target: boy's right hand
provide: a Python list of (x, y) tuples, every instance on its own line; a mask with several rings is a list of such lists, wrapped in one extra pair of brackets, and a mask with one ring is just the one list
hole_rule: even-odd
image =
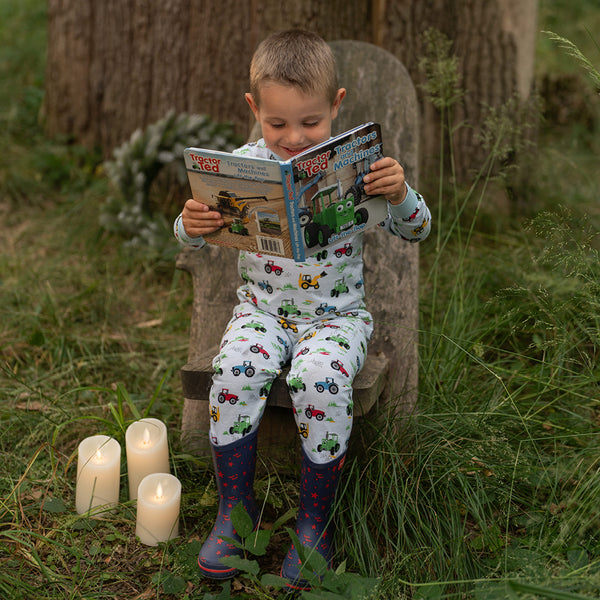
[(224, 221), (220, 212), (212, 210), (205, 204), (192, 198), (187, 200), (182, 211), (182, 221), (186, 234), (191, 237), (196, 237), (217, 231), (224, 225)]

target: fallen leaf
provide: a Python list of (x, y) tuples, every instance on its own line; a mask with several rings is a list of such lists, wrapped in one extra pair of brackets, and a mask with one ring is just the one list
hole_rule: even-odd
[(159, 318), (147, 321), (138, 323), (136, 325), (137, 328), (149, 328), (158, 326), (162, 324), (163, 323), (163, 319)]

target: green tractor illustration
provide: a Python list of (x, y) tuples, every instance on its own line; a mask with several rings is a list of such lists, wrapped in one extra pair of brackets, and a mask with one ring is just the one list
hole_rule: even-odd
[(271, 380), (267, 382), (261, 388), (259, 392), (259, 396), (262, 397), (268, 397), (269, 394), (273, 383), (273, 381)]
[(288, 315), (293, 314), (300, 315), (301, 313), (299, 307), (295, 304), (293, 299), (283, 299), (280, 306), (278, 309), (278, 314), (288, 318)]
[(239, 433), (245, 435), (251, 431), (250, 417), (247, 415), (238, 415), (236, 422), (230, 427), (229, 432), (230, 434)]
[(345, 282), (345, 278), (342, 278), (335, 281), (334, 287), (331, 291), (331, 297), (338, 297), (342, 293), (348, 293), (349, 289), (347, 284)]
[(289, 379), (288, 385), (290, 392), (295, 393), (301, 390), (306, 391), (306, 385), (299, 376), (296, 376)]
[(230, 233), (247, 236), (250, 234), (244, 223), (244, 220), (240, 218), (234, 218), (232, 222), (229, 226), (228, 229)]
[(364, 208), (355, 209), (355, 203), (352, 194), (345, 198), (341, 197), (341, 187), (339, 183), (321, 189), (311, 198), (310, 203), (312, 207), (312, 221), (305, 226), (304, 233), (304, 240), (307, 247), (311, 248), (318, 244), (322, 247), (326, 246), (332, 234), (340, 234), (350, 229), (354, 226), (366, 223), (368, 219), (368, 211)]
[(338, 335), (327, 336), (326, 339), (328, 341), (330, 340), (335, 342), (339, 345), (347, 350), (351, 349), (350, 348), (350, 345), (347, 340), (343, 337)]
[(241, 268), (241, 278), (247, 283), (254, 284), (254, 280), (248, 275), (248, 268), (244, 266), (244, 267)]
[(334, 433), (327, 432), (325, 438), (323, 438), (321, 443), (317, 447), (317, 452), (325, 451), (329, 451), (332, 456), (336, 454), (339, 451), (340, 447), (338, 435)]

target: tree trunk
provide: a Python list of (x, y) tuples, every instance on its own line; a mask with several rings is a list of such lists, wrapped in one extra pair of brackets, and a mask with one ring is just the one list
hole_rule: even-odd
[(171, 111), (209, 114), (215, 120), (232, 122), (244, 139), (250, 130), (249, 110), (242, 96), (247, 89), (249, 62), (258, 41), (274, 31), (290, 26), (315, 27), (324, 37), (328, 33), (323, 24), (330, 23), (334, 37), (361, 39), (362, 28), (357, 23), (368, 21), (368, 4), (360, 1), (316, 3), (307, 0), (290, 3), (285, 17), (279, 2), (240, 2), (236, 0), (209, 1), (162, 0), (156, 3), (148, 0), (48, 0), (48, 47), (46, 89), (47, 128), (50, 134), (64, 134), (89, 147), (100, 147), (105, 155), (128, 138), (135, 129), (146, 126)]
[(419, 62), (426, 53), (424, 33), (431, 28), (438, 30), (453, 42), (452, 51), (457, 56), (460, 85), (464, 93), (454, 110), (453, 123), (460, 126), (452, 136), (458, 180), (467, 181), (472, 170), (480, 168), (484, 155), (479, 137), (486, 112), (490, 107), (498, 108), (514, 97), (523, 102), (528, 102), (532, 91), (534, 70), (534, 51), (537, 17), (537, 0), (428, 0), (424, 2), (409, 0), (388, 0), (385, 4), (387, 9), (385, 22), (380, 22), (379, 36), (385, 41), (385, 47), (404, 63), (420, 91), (420, 101), (422, 113), (422, 174), (436, 169), (440, 152), (440, 115), (421, 88), (424, 78), (419, 68)]
[[(107, 155), (136, 129), (163, 117), (168, 110), (208, 114), (217, 121), (231, 121), (244, 139), (250, 130), (250, 113), (244, 101), (250, 57), (258, 42), (274, 31), (290, 27), (303, 27), (314, 30), (328, 40), (353, 39), (379, 44), (403, 61), (418, 88), (422, 117), (421, 142), (422, 174), (436, 170), (440, 144), (440, 117), (419, 86), (423, 80), (418, 64), (425, 52), (424, 32), (433, 26), (452, 40), (465, 93), (455, 108), (454, 121), (463, 124), (454, 135), (455, 161), (459, 178), (464, 180), (481, 164), (482, 152), (479, 134), (486, 106), (497, 107), (515, 95), (526, 102), (532, 89), (537, 0), (347, 0), (299, 0), (283, 3), (272, 0), (241, 2), (234, 0), (162, 0), (156, 3), (149, 0), (48, 0), (47, 125), (50, 134), (67, 134), (81, 144), (100, 147)], [(385, 103), (385, 88), (381, 88), (381, 101)]]

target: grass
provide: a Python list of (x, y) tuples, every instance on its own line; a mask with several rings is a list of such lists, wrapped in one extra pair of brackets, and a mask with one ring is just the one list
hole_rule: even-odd
[[(540, 134), (540, 155), (530, 184), (535, 202), (524, 215), (498, 217), (486, 203), (497, 182), (450, 194), (451, 202), (430, 201), (436, 217), (436, 232), (421, 248), (421, 382), (419, 415), (406, 415), (383, 432), (373, 424), (371, 444), (364, 456), (348, 465), (340, 499), (338, 546), (349, 571), (382, 579), (373, 597), (424, 600), (472, 598), (476, 600), (597, 597), (600, 591), (598, 342), (599, 242), (597, 136), (572, 115), (564, 122), (547, 122)], [(98, 208), (108, 191), (98, 155), (44, 136), (40, 127), (43, 92), (45, 7), (40, 0), (4, 2), (0, 10), (0, 133), (5, 168), (0, 175), (0, 595), (9, 599), (208, 598), (220, 593), (221, 586), (204, 582), (197, 575), (196, 556), (215, 511), (214, 485), (207, 465), (181, 452), (178, 437), (181, 403), (178, 369), (186, 362), (191, 293), (188, 278), (173, 268), (176, 245), (169, 245), (160, 257), (125, 248), (98, 225)], [(173, 470), (183, 483), (181, 539), (155, 549), (140, 545), (134, 537), (135, 514), (122, 485), (122, 502), (109, 520), (91, 521), (74, 514), (75, 455), (78, 442), (88, 434), (109, 433), (122, 442), (126, 423), (152, 404), (152, 415), (165, 420), (170, 432)], [(542, 1), (542, 27), (573, 40), (596, 66), (599, 53), (584, 28), (599, 19), (592, 0), (578, 3)], [(599, 106), (586, 77), (548, 37), (539, 37), (538, 79), (549, 73), (578, 78), (573, 102), (582, 96), (597, 128)], [(294, 506), (295, 482), (273, 474), (256, 485), (267, 499), (267, 521)], [(221, 597), (272, 598), (275, 594), (249, 578), (240, 578)], [(263, 571), (277, 573), (277, 552), (288, 543), (284, 534), (273, 537), (271, 555), (260, 561)]]

